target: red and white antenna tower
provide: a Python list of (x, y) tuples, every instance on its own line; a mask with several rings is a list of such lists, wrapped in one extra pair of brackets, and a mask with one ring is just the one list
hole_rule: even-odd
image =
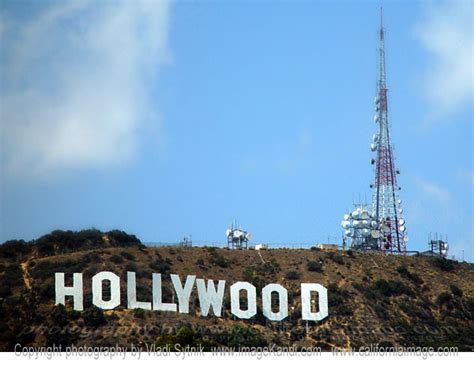
[(379, 77), (377, 87), (377, 94), (375, 98), (375, 106), (376, 114), (373, 118), (379, 127), (378, 133), (374, 135), (371, 147), (372, 151), (376, 152), (375, 165), (375, 177), (374, 184), (370, 186), (373, 188), (372, 217), (380, 224), (380, 236), (377, 240), (378, 249), (389, 252), (405, 252), (408, 239), (406, 235), (406, 228), (398, 192), (400, 188), (397, 184), (397, 176), (400, 172), (395, 167), (395, 159), (390, 136), (390, 125), (388, 117), (388, 101), (386, 79), (383, 13), (381, 8), (380, 42), (379, 57)]

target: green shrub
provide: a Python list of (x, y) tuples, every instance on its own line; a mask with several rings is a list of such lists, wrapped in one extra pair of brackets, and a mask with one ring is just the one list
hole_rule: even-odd
[(252, 267), (246, 267), (243, 272), (243, 278), (245, 281), (252, 282), (253, 278), (254, 271)]
[(276, 274), (281, 270), (281, 266), (280, 265), (275, 258), (271, 258), (270, 260), (266, 262), (261, 266), (259, 268), (260, 272), (262, 275), (267, 274), (275, 275)]
[(121, 255), (115, 254), (110, 257), (110, 261), (111, 261), (116, 264), (120, 264), (123, 263), (123, 257)]
[(204, 260), (201, 258), (200, 258), (196, 260), (196, 265), (198, 265), (200, 267), (204, 267), (205, 265)]
[(135, 261), (135, 256), (132, 254), (128, 252), (123, 251), (123, 252), (120, 253), (121, 256), (127, 260), (131, 261)]
[(150, 263), (150, 268), (162, 274), (167, 274), (170, 270), (170, 266), (168, 262), (166, 260), (162, 259), (158, 259)]
[(87, 326), (94, 327), (98, 327), (102, 325), (106, 324), (106, 319), (104, 315), (103, 310), (99, 308), (94, 305), (91, 306), (84, 310), (83, 314), (82, 314), (84, 322)]
[(410, 295), (408, 296), (413, 296), (414, 294), (411, 288), (407, 287), (404, 283), (397, 280), (392, 280), (378, 279), (374, 284), (375, 289), (380, 293), (385, 296), (397, 296), (403, 294)]
[[(1, 283), (0, 284), (0, 298), (4, 298), (9, 296), (12, 294), (11, 287), (7, 284), (3, 282)], [(0, 281), (2, 280), (0, 277)]]
[(218, 344), (212, 340), (204, 339), (202, 335), (198, 332), (188, 327), (181, 327), (176, 333), (172, 333), (159, 336), (156, 340), (155, 345), (162, 348), (165, 347), (170, 348), (170, 350), (177, 350), (178, 345), (181, 348), (188, 346), (191, 347), (202, 347), (206, 352), (211, 351), (211, 348), (217, 346)]
[(263, 347), (267, 345), (266, 341), (260, 333), (256, 330), (250, 327), (242, 327), (238, 325), (234, 325), (230, 330), (227, 340), (225, 341), (225, 345), (229, 347), (239, 348), (242, 347)]
[(332, 252), (328, 252), (327, 255), (330, 259), (339, 264), (342, 265), (344, 264), (344, 262), (343, 258), (339, 253), (331, 251)]
[(322, 266), (319, 262), (313, 261), (308, 261), (307, 264), (307, 270), (311, 272), (322, 272)]
[(384, 305), (379, 303), (375, 303), (373, 307), (373, 309), (377, 315), (380, 319), (385, 320), (389, 319), (390, 315), (387, 309)]
[(286, 273), (286, 279), (291, 280), (296, 280), (300, 278), (300, 273), (298, 271), (294, 270), (293, 270)]
[(145, 316), (145, 310), (141, 308), (134, 308), (132, 312), (135, 317), (143, 319)]
[(210, 261), (211, 263), (223, 268), (227, 268), (229, 264), (228, 260), (222, 255), (218, 253), (216, 249), (214, 248), (209, 248), (209, 252), (211, 256)]
[(438, 268), (444, 271), (450, 271), (454, 270), (455, 266), (455, 265), (454, 261), (443, 258), (434, 258), (433, 260), (433, 264)]
[(51, 312), (50, 313), (51, 320), (53, 321), (55, 326), (63, 327), (69, 324), (69, 319), (68, 314), (64, 305), (60, 304), (55, 306), (54, 306)]
[(0, 258), (13, 258), (18, 256), (22, 256), (28, 254), (31, 249), (24, 240), (9, 240), (11, 241), (7, 241), (0, 246)]
[(54, 284), (50, 283), (46, 283), (41, 285), (38, 292), (40, 298), (42, 299), (49, 300), (53, 300), (53, 299), (55, 295), (55, 288)]
[(461, 297), (463, 296), (463, 292), (462, 291), (459, 287), (454, 284), (451, 284), (450, 287), (452, 294), (456, 296)]
[(439, 294), (437, 298), (437, 304), (440, 306), (445, 305), (443, 304), (449, 303), (452, 299), (452, 297), (450, 293), (446, 292), (443, 292)]
[(17, 286), (22, 286), (23, 284), (23, 275), (22, 270), (19, 264), (9, 264), (5, 269), (4, 273), (0, 278), (0, 284), (4, 284), (8, 286), (10, 288)]
[(423, 283), (423, 280), (415, 273), (411, 273), (406, 266), (402, 265), (400, 265), (397, 269), (397, 271), (399, 274), (413, 282), (415, 284), (419, 285)]

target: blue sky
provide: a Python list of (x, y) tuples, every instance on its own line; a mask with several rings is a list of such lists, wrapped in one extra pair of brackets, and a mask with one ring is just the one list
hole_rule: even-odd
[(473, 261), (473, 147), (472, 6), (471, 2), (383, 1), (308, 1), (100, 2), (57, 2), (3, 1), (1, 7), (1, 120), (0, 241), (16, 238), (32, 239), (54, 229), (119, 228), (135, 234), (144, 241), (176, 241), (191, 233), (195, 242), (225, 242), (225, 230), (234, 219), (253, 234), (255, 242), (288, 243), (340, 241), (342, 216), (359, 198), (369, 200), (372, 177), (370, 142), (376, 126), (373, 122), (373, 102), (377, 72), (377, 37), (380, 4), (384, 4), (390, 117), (404, 211), (406, 217), (410, 250), (425, 250), (430, 231), (448, 235), (452, 255)]

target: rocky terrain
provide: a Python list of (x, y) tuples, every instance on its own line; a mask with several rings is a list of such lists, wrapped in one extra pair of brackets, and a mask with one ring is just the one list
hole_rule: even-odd
[[(420, 256), (403, 256), (347, 251), (325, 251), (314, 249), (271, 249), (258, 252), (253, 250), (231, 250), (209, 247), (146, 247), (134, 236), (120, 231), (102, 232), (94, 229), (79, 232), (55, 231), (34, 241), (8, 241), (0, 246), (0, 351), (12, 350), (16, 344), (36, 346), (51, 345), (131, 346), (173, 347), (176, 343), (193, 346), (201, 345), (208, 350), (215, 346), (264, 346), (274, 344), (281, 346), (320, 346), (324, 349), (357, 347), (375, 344), (390, 346), (457, 346), (460, 350), (471, 351), (474, 347), (474, 264)], [(238, 281), (249, 281), (257, 287), (258, 313), (249, 320), (236, 319), (230, 312), (229, 286), (226, 287), (223, 317), (201, 317), (196, 289), (191, 293), (190, 314), (126, 309), (126, 271), (136, 271), (138, 299), (151, 302), (151, 273), (161, 273), (163, 278), (163, 299), (171, 303), (174, 297), (168, 274), (190, 275), (213, 280), (224, 279), (228, 285)], [(90, 277), (101, 271), (111, 271), (121, 277), (121, 307), (106, 312), (92, 306)], [(319, 283), (328, 288), (329, 316), (320, 322), (306, 322), (301, 319), (300, 284), (305, 282)], [(73, 272), (82, 272), (84, 276), (84, 312), (73, 311), (70, 304), (54, 306), (54, 272), (66, 272), (66, 282), (71, 281)], [(261, 313), (260, 289), (268, 283), (279, 283), (289, 290), (289, 315), (283, 322), (270, 322)]]

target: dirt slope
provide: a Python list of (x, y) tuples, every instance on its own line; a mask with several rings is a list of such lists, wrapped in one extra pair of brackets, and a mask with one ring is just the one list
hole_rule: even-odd
[[(218, 345), (235, 346), (290, 345), (347, 348), (376, 344), (400, 346), (457, 346), (462, 350), (472, 350), (474, 346), (474, 268), (472, 264), (423, 257), (308, 250), (277, 249), (258, 252), (207, 248), (164, 247), (147, 249), (136, 237), (117, 231), (105, 233), (93, 230), (78, 232), (54, 232), (33, 242), (10, 241), (0, 247), (0, 350), (11, 350), (17, 342), (23, 345), (131, 345), (155, 344), (161, 346), (180, 344), (201, 344), (208, 348)], [(196, 289), (191, 293), (190, 315), (163, 312), (126, 309), (126, 271), (136, 271), (139, 300), (151, 301), (151, 276), (152, 272), (164, 274), (164, 301), (174, 299), (168, 274), (195, 275), (199, 278), (227, 281), (223, 317), (201, 317)], [(248, 321), (239, 320), (230, 314), (229, 286), (236, 281), (250, 281), (259, 290), (268, 283), (279, 283), (288, 289), (290, 315), (282, 322), (270, 322), (262, 315), (259, 292), (257, 315)], [(54, 306), (54, 272), (84, 272), (84, 313), (75, 312), (69, 307)], [(91, 306), (91, 276), (103, 270), (112, 271), (121, 277), (121, 306), (114, 310), (104, 312)], [(302, 321), (300, 307), (300, 284), (307, 282), (320, 283), (328, 288), (329, 302), (329, 317), (319, 323)]]

